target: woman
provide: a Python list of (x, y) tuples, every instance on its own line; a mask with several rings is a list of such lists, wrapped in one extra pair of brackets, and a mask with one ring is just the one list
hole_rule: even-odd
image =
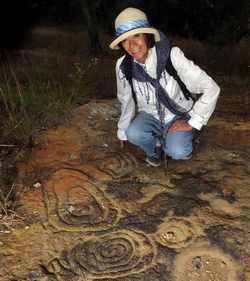
[[(121, 105), (121, 115), (118, 124), (118, 130), (117, 135), (123, 145), (126, 140), (138, 146), (146, 153), (146, 162), (152, 166), (156, 167), (160, 165), (161, 151), (170, 157), (177, 160), (191, 159), (193, 147), (192, 143), (194, 130), (200, 130), (208, 121), (215, 108), (220, 89), (213, 79), (191, 61), (186, 58), (181, 50), (177, 47), (170, 48), (169, 42), (164, 34), (150, 26), (146, 15), (141, 10), (133, 8), (127, 8), (118, 15), (115, 21), (115, 26), (117, 38), (109, 45), (112, 50), (121, 48), (125, 51), (125, 55), (118, 59), (116, 66), (117, 90), (117, 95)], [(194, 102), (192, 98), (186, 98), (182, 89), (175, 79), (167, 72), (166, 67), (169, 57), (178, 75), (188, 90), (194, 94), (200, 94), (198, 99)]]

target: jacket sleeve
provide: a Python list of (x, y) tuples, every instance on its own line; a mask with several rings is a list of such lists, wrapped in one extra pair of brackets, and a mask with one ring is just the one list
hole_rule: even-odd
[(120, 118), (118, 122), (118, 128), (117, 135), (118, 139), (123, 140), (127, 140), (126, 131), (126, 130), (130, 124), (132, 119), (134, 118), (135, 112), (135, 103), (132, 96), (132, 92), (131, 87), (128, 82), (124, 76), (121, 72), (120, 67), (120, 65), (124, 57), (122, 57), (117, 61), (116, 66), (116, 70), (117, 92), (117, 97), (121, 104), (121, 113)]
[(173, 47), (171, 51), (171, 60), (179, 76), (186, 86), (189, 91), (195, 94), (202, 94), (199, 98), (195, 103), (190, 113), (191, 119), (187, 122), (194, 128), (200, 130), (204, 124), (206, 125), (210, 117), (214, 111), (220, 91), (219, 87), (213, 79), (204, 71), (200, 67), (196, 65), (190, 60), (187, 59), (182, 51), (177, 47)]

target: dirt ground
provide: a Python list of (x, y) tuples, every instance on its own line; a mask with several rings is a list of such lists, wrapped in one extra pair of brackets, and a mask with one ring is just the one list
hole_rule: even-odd
[(250, 105), (250, 100), (245, 97), (245, 102), (230, 95), (222, 95), (215, 113), (208, 126), (197, 136), (193, 158), (188, 161), (177, 161), (169, 160), (168, 167), (151, 168), (144, 164), (144, 154), (130, 144), (122, 151), (116, 138), (116, 125), (119, 114), (119, 105), (116, 100), (106, 100), (89, 103), (75, 110), (72, 118), (65, 124), (45, 132), (36, 138), (34, 147), (28, 161), (18, 164), (18, 190), (20, 205), (18, 209), (18, 215), (25, 218), (18, 227), (10, 230), (2, 228), (0, 234), (0, 280), (75, 281), (97, 280), (108, 281), (163, 281), (167, 280), (186, 281), (250, 281), (250, 197), (249, 192), (250, 156), (250, 115), (247, 110)]

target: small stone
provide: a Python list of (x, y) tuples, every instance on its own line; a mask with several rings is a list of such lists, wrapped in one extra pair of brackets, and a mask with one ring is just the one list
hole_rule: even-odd
[(72, 152), (69, 156), (69, 160), (76, 160), (77, 159), (77, 155), (73, 153)]
[(67, 208), (69, 212), (71, 212), (75, 211), (75, 207), (71, 205)]
[(33, 184), (33, 187), (38, 188), (42, 187), (41, 186), (41, 183), (37, 182), (38, 183)]
[(198, 256), (194, 258), (192, 262), (196, 270), (200, 270), (202, 265), (201, 261), (201, 257)]
[(166, 232), (168, 233), (163, 233), (161, 237), (163, 241), (165, 241), (168, 240), (166, 241), (176, 242), (176, 238), (174, 233), (172, 232)]

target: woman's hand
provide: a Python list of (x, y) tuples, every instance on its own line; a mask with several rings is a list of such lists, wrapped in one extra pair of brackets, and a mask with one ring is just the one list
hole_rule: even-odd
[(180, 119), (178, 120), (176, 120), (169, 129), (168, 132), (173, 133), (179, 131), (189, 131), (193, 129), (193, 127), (187, 123), (187, 121)]
[(125, 148), (126, 144), (127, 141), (120, 140), (120, 148), (123, 149)]

